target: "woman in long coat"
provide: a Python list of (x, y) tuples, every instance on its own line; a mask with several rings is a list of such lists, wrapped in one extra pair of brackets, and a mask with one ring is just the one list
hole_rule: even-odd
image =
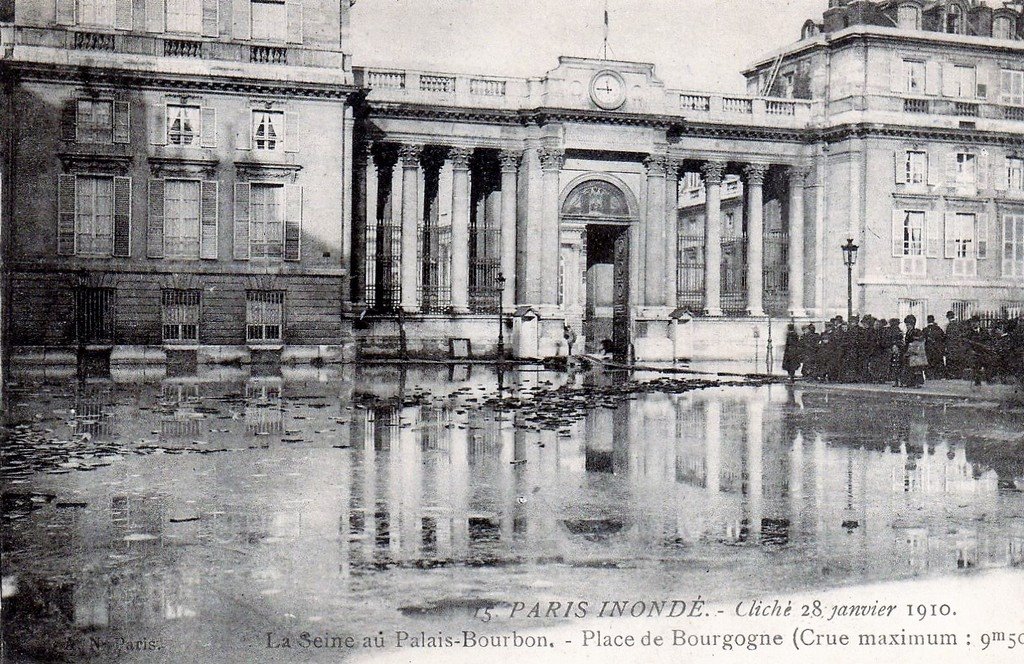
[(790, 380), (794, 380), (796, 372), (800, 367), (802, 362), (801, 357), (800, 338), (794, 324), (790, 323), (787, 327), (782, 367), (789, 375)]

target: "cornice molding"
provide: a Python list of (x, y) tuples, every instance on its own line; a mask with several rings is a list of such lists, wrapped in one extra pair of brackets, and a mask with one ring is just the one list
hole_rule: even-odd
[(917, 127), (906, 125), (891, 125), (876, 123), (852, 123), (821, 130), (817, 134), (817, 139), (829, 143), (833, 143), (852, 138), (899, 138), (915, 140), (979, 144), (1020, 146), (1024, 141), (1024, 133), (993, 132), (970, 129), (931, 127)]
[(196, 159), (169, 157), (154, 156), (147, 159), (152, 172), (156, 177), (175, 176), (191, 176), (214, 177), (219, 160), (215, 159)]
[(238, 177), (242, 182), (266, 179), (277, 180), (284, 180), (294, 183), (298, 172), (302, 169), (302, 165), (292, 164), (251, 161), (235, 161), (234, 163)]
[(129, 155), (117, 154), (87, 153), (75, 152), (61, 152), (57, 154), (65, 172), (96, 173), (119, 175), (127, 174), (133, 158)]

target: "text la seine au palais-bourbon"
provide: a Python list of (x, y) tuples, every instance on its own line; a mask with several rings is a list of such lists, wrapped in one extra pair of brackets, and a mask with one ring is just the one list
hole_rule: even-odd
[[(673, 648), (701, 651), (809, 650), (833, 647), (890, 648), (933, 647), (977, 651), (1024, 650), (1024, 633), (1019, 630), (964, 630), (961, 625), (954, 605), (896, 603), (883, 600), (852, 604), (831, 604), (813, 599), (805, 601), (751, 599), (720, 608), (699, 597), (690, 600), (624, 601), (567, 601), (482, 603), (467, 614), (467, 624), (444, 630), (383, 630), (368, 634), (342, 634), (323, 631), (266, 632), (264, 646), (269, 649), (442, 649)], [(557, 629), (561, 621), (582, 621), (587, 627)]]

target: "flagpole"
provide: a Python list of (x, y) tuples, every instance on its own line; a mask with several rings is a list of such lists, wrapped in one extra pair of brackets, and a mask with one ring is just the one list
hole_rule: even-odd
[(609, 29), (609, 23), (608, 0), (605, 0), (604, 17), (604, 27), (603, 50), (603, 55), (602, 59), (607, 60), (608, 39)]

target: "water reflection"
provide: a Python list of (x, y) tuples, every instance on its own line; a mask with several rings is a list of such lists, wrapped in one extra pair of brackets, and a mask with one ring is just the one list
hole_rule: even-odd
[[(263, 376), (236, 382), (166, 379), (158, 385), (57, 387), (14, 395), (12, 434), (57, 441), (75, 436), (102, 464), (74, 447), (71, 469), (53, 463), (37, 474), (4, 462), (3, 575), (17, 577), (18, 591), (3, 604), (5, 638), (23, 652), (50, 658), (96, 654), (85, 636), (143, 629), (163, 637), (178, 623), (208, 635), (226, 629), (261, 632), (287, 620), (318, 620), (355, 632), (414, 619), (398, 610), (447, 598), (547, 594), (576, 597), (597, 591), (632, 596), (644, 588), (657, 597), (697, 581), (722, 593), (834, 584), (1024, 563), (1024, 499), (1009, 488), (1022, 471), (1019, 416), (918, 401), (902, 403), (773, 386), (643, 394), (594, 408), (578, 421), (543, 429), (517, 409), (497, 410), (481, 405), (498, 390), (493, 375), (474, 366), (455, 376), (446, 367), (405, 372), (367, 366), (326, 380)], [(502, 376), (502, 393), (528, 400), (566, 380), (582, 386), (602, 377), (516, 373)], [(82, 639), (61, 646), (40, 636), (41, 628)], [(252, 619), (230, 608), (241, 601)]]

